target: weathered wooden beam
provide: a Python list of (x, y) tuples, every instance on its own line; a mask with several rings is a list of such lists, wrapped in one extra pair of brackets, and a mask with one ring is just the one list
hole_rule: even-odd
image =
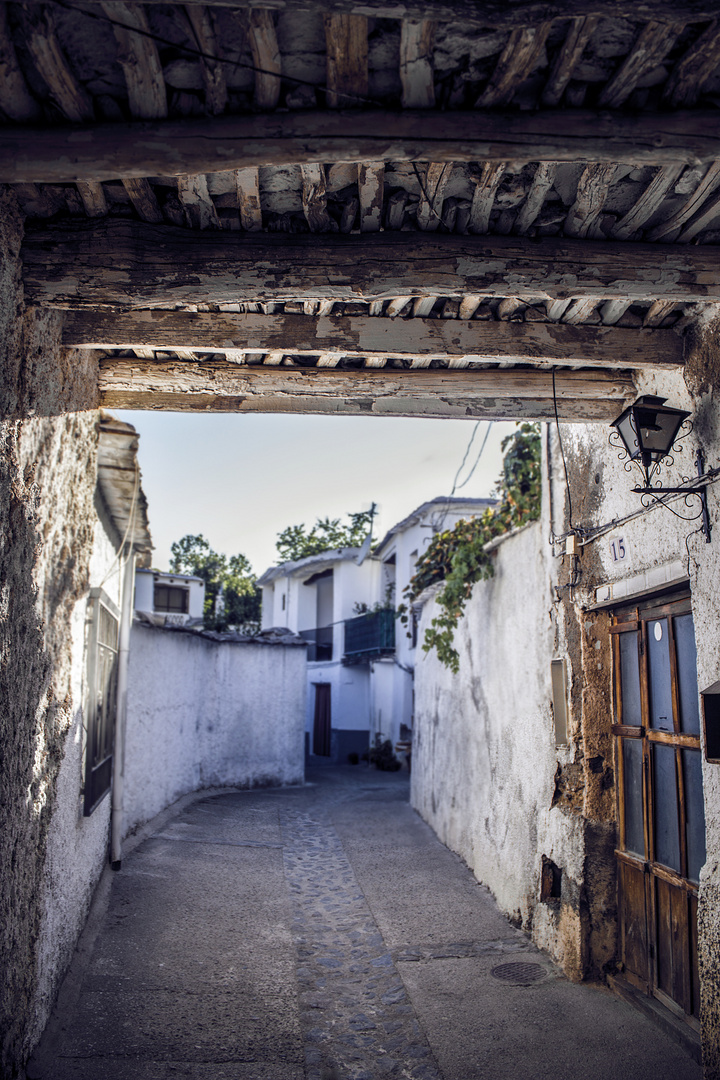
[(614, 165), (593, 163), (586, 166), (578, 182), (576, 198), (567, 215), (564, 226), (565, 235), (581, 238), (593, 234), (593, 228), (598, 220), (617, 169)]
[(582, 57), (584, 50), (598, 23), (597, 18), (590, 16), (580, 16), (572, 20), (565, 40), (558, 54), (542, 95), (543, 106), (552, 107), (558, 106), (575, 69)]
[[(598, 326), (472, 321), (466, 313), (479, 305), (480, 297), (475, 296), (461, 309), (459, 321), (416, 317), (403, 320), (387, 317), (328, 315), (315, 318), (290, 314), (199, 313), (151, 310), (132, 312), (75, 311), (66, 314), (62, 339), (66, 346), (102, 349), (143, 348), (252, 352), (267, 351), (316, 355), (331, 352), (349, 357), (430, 358), (464, 357), (468, 362), (511, 362), (517, 364), (585, 365), (623, 370), (681, 365), (683, 361), (683, 340), (670, 330), (653, 332)], [(413, 307), (417, 312), (424, 301), (419, 299)]]
[(616, 73), (601, 91), (598, 104), (605, 107), (617, 108), (626, 101), (643, 75), (660, 65), (671, 50), (684, 27), (684, 22), (667, 22), (654, 20), (647, 23), (640, 32), (633, 48)]
[(198, 48), (204, 55), (201, 61), (201, 67), (205, 92), (205, 110), (212, 115), (221, 115), (227, 105), (228, 95), (225, 71), (220, 58), (220, 51), (215, 31), (212, 12), (199, 4), (189, 4), (185, 8)]
[(92, 121), (94, 117), (93, 101), (78, 81), (64, 53), (56, 34), (54, 11), (49, 4), (25, 4), (18, 7), (26, 45), (35, 65), (48, 87), (51, 97), (60, 111), (67, 119), (75, 122)]
[(26, 122), (38, 119), (41, 114), (41, 108), (31, 93), (17, 59), (16, 52), (7, 21), (7, 3), (0, 3), (0, 108), (11, 121)]
[(400, 58), (400, 77), (402, 85), (402, 105), (409, 109), (431, 108), (435, 101), (433, 65), (433, 52), (435, 33), (435, 24), (429, 20), (415, 21), (404, 19), (401, 25)]
[(260, 109), (274, 109), (278, 104), (281, 87), (281, 59), (273, 15), (268, 9), (252, 9), (249, 15), (248, 38), (255, 69), (255, 105)]
[(628, 211), (616, 224), (611, 231), (611, 237), (618, 239), (629, 239), (654, 215), (680, 176), (684, 167), (680, 165), (668, 165), (660, 169), (632, 207)]
[(107, 17), (114, 20), (113, 30), (118, 46), (118, 60), (124, 72), (128, 94), (128, 100), (131, 113), (135, 119), (154, 120), (166, 117), (168, 111), (166, 90), (162, 66), (156, 44), (149, 35), (150, 28), (143, 6), (137, 3), (129, 3), (124, 0), (104, 0), (101, 6)]
[(327, 54), (327, 105), (332, 108), (345, 108), (361, 104), (368, 95), (368, 21), (366, 16), (335, 15), (326, 15), (324, 22)]
[(431, 232), (437, 231), (442, 221), (442, 209), (444, 198), (444, 192), (453, 172), (452, 166), (447, 163), (429, 163), (424, 171), (425, 175), (422, 182), (420, 202), (417, 209), (417, 223), (420, 229)]
[(345, 162), (414, 161), (499, 163), (505, 161), (582, 161), (664, 165), (673, 164), (708, 164), (720, 157), (720, 130), (717, 109), (644, 114), (581, 110), (502, 113), (362, 109), (350, 111), (320, 110), (137, 123), (90, 124), (44, 129), (40, 139), (36, 127), (0, 127), (0, 182), (64, 182), (203, 173), (253, 166)]
[[(568, 19), (589, 16), (632, 18), (640, 22), (656, 19), (675, 20), (679, 14), (676, 0), (513, 0), (512, 4), (504, 0), (406, 0), (400, 5), (394, 0), (272, 0), (263, 0), (263, 7), (268, 9), (326, 13), (339, 12), (362, 14), (374, 17), (421, 19), (459, 22), (474, 26), (504, 28), (523, 27), (554, 18)], [(707, 21), (717, 16), (716, 0), (684, 0), (681, 14), (689, 21)], [(192, 3), (205, 3), (209, 6), (246, 8), (239, 0), (188, 0)], [(150, 3), (162, 3), (164, 0), (146, 0)]]
[[(108, 358), (100, 361), (99, 384), (102, 404), (110, 408), (158, 408), (170, 410), (252, 412), (311, 412), (337, 414), (404, 415), (550, 419), (554, 415), (552, 378), (549, 371), (483, 370), (478, 371), (373, 369), (350, 372), (328, 367), (311, 369), (250, 367), (222, 361), (192, 362)], [(568, 420), (612, 420), (635, 388), (628, 374), (587, 371), (558, 371), (555, 381), (559, 416)]]
[(235, 170), (239, 213), (242, 228), (247, 231), (257, 232), (262, 230), (262, 214), (259, 190), (259, 173), (257, 167)]
[(109, 218), (96, 223), (52, 223), (27, 229), (23, 249), (26, 294), (36, 302), (62, 307), (99, 305), (166, 308), (178, 304), (310, 299), (347, 300), (437, 295), (456, 298), (471, 294), (557, 300), (570, 298), (700, 301), (720, 301), (717, 248), (709, 247), (549, 239), (529, 241), (522, 237), (467, 236), (400, 232), (349, 236), (207, 233)]
[(704, 85), (712, 76), (720, 64), (720, 21), (715, 18), (684, 56), (674, 67), (663, 90), (663, 101), (672, 108), (693, 106), (702, 91)]
[(537, 26), (527, 27), (513, 30), (487, 86), (476, 103), (478, 108), (508, 105), (521, 83), (530, 76), (536, 65), (552, 25), (551, 19)]

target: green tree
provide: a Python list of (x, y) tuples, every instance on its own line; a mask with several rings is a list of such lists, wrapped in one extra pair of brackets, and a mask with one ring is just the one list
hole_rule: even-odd
[[(459, 667), (459, 655), (454, 646), (454, 633), (476, 582), (493, 575), (493, 563), (485, 547), (490, 540), (539, 517), (541, 494), (541, 446), (539, 424), (523, 422), (516, 431), (502, 441), (503, 469), (496, 486), (497, 506), (472, 520), (461, 520), (453, 529), (437, 533), (417, 563), (415, 574), (406, 590), (407, 601), (412, 602), (427, 586), (443, 581), (445, 586), (436, 597), (441, 613), (434, 618), (426, 632), (422, 648), (426, 652), (435, 649), (441, 662), (457, 674)], [(407, 604), (399, 608), (400, 619), (406, 623), (408, 618)]]
[(360, 547), (366, 538), (372, 521), (372, 510), (348, 514), (349, 524), (342, 524), (341, 519), (318, 518), (310, 530), (303, 524), (289, 526), (278, 534), (276, 548), (282, 562), (294, 561), (330, 550), (346, 547)]
[[(194, 535), (189, 534), (171, 545), (170, 571), (174, 573), (186, 573), (202, 578), (205, 582), (204, 624), (207, 629), (224, 630), (231, 626), (238, 626), (246, 624), (259, 624), (260, 619), (261, 597), (249, 560), (242, 553), (228, 557), (224, 554), (215, 552), (202, 534)], [(217, 599), (222, 589), (223, 610), (216, 614)]]

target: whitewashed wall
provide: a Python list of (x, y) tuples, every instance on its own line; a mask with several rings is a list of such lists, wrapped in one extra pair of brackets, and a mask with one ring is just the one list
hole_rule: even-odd
[[(435, 656), (419, 649), (415, 672), (415, 716), (411, 788), (413, 805), (450, 848), (459, 853), (495, 896), (502, 910), (517, 924), (529, 929), (537, 898), (542, 854), (552, 859), (577, 881), (582, 879), (583, 844), (581, 830), (559, 809), (551, 807), (557, 758), (551, 709), (550, 662), (553, 646), (548, 550), (538, 522), (505, 539), (495, 551), (495, 577), (476, 584), (455, 638), (461, 661), (460, 673), (454, 676)], [(439, 606), (433, 601), (424, 606), (420, 628), (420, 640)]]
[(305, 647), (218, 641), (195, 634), (134, 624), (131, 637), (125, 765), (125, 836), (187, 792), (217, 786), (245, 787), (301, 783), (304, 779), (304, 730), (306, 710), (306, 654)]
[[(72, 721), (65, 739), (64, 753), (57, 781), (56, 800), (48, 834), (46, 863), (42, 891), (42, 916), (38, 945), (38, 987), (36, 1011), (37, 1025), (32, 1041), (39, 1037), (52, 1005), (58, 984), (58, 973), (64, 973), (86, 919), (93, 893), (107, 861), (110, 814), (110, 795), (106, 796), (90, 817), (84, 817), (82, 793), (83, 758), (85, 753), (84, 712), (86, 686), (88, 594), (75, 603), (71, 621), (72, 651)], [(121, 605), (121, 575), (114, 545), (120, 541), (97, 495), (96, 506), (99, 516), (95, 523), (94, 540), (89, 570), (89, 588), (101, 587), (119, 609)]]

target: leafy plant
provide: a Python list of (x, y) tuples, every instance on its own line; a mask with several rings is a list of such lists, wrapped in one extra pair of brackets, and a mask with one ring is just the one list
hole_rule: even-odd
[[(261, 603), (261, 596), (249, 561), (245, 555), (239, 554), (228, 557), (224, 554), (215, 552), (202, 534), (194, 535), (189, 534), (171, 545), (170, 572), (190, 574), (202, 578), (206, 585), (203, 620), (206, 629), (225, 630), (232, 626), (259, 627)], [(223, 603), (217, 603), (221, 596)]]
[(491, 577), (494, 571), (493, 563), (485, 548), (489, 541), (515, 528), (537, 519), (540, 513), (541, 485), (540, 461), (541, 457), (540, 429), (537, 423), (521, 423), (518, 430), (503, 440), (503, 470), (497, 482), (495, 494), (499, 500), (495, 508), (486, 510), (480, 517), (470, 520), (462, 520), (452, 529), (436, 534), (416, 565), (416, 572), (405, 591), (408, 601), (399, 608), (400, 618), (406, 625), (408, 620), (408, 604), (430, 585), (443, 581), (445, 586), (436, 598), (441, 610), (427, 629), (422, 647), (425, 652), (435, 649), (441, 662), (456, 674), (459, 670), (459, 655), (454, 646), (454, 633), (476, 582)]
[(282, 561), (294, 561), (330, 550), (346, 547), (359, 547), (366, 538), (372, 521), (372, 510), (348, 514), (349, 524), (343, 525), (340, 519), (318, 518), (310, 530), (303, 524), (289, 526), (278, 534), (276, 549)]

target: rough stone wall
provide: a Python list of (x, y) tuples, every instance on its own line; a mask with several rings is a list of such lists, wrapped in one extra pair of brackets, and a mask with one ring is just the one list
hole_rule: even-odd
[(300, 783), (304, 781), (304, 732), (306, 700), (306, 651), (303, 647), (219, 642), (198, 635), (135, 624), (132, 629), (129, 667), (124, 796), (126, 835), (184, 794), (202, 788), (227, 785), (244, 787)]
[(55, 787), (72, 711), (70, 686), (72, 659), (70, 624), (74, 605), (85, 589), (92, 534), (96, 434), (94, 412), (59, 415), (69, 408), (92, 408), (96, 402), (91, 365), (61, 353), (57, 317), (24, 309), (18, 256), (23, 222), (11, 195), (0, 188), (0, 416), (0, 567), (0, 746), (0, 970), (4, 971), (0, 991), (0, 1071), (5, 1077), (21, 1076), (34, 1029), (37, 981), (37, 953), (46, 842), (55, 799)]

